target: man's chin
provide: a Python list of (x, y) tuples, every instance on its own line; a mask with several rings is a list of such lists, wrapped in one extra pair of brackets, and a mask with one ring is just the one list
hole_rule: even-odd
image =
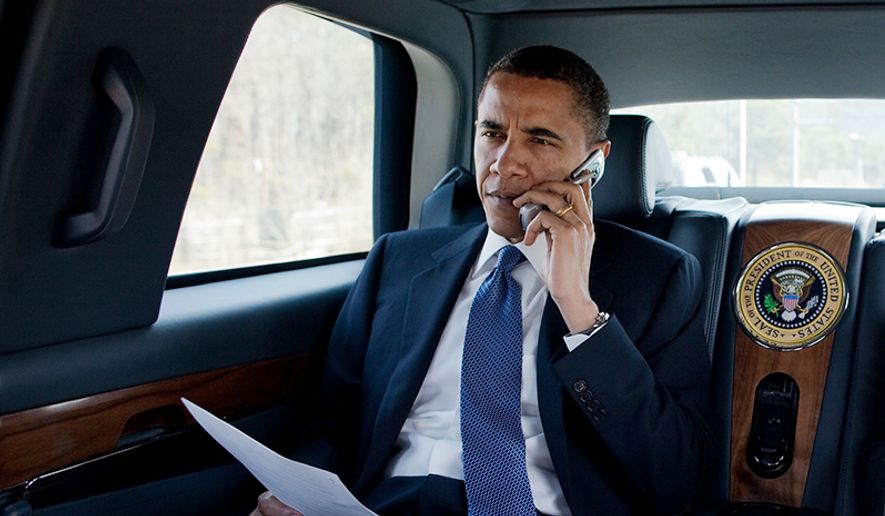
[(497, 234), (506, 238), (515, 243), (523, 240), (524, 236), (524, 232), (518, 222), (504, 221), (491, 219), (487, 220), (490, 229)]

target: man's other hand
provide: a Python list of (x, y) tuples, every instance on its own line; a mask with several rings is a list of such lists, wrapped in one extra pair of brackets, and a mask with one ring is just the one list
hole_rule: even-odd
[(258, 498), (258, 503), (256, 509), (251, 512), (249, 516), (304, 516), (300, 512), (284, 504), (275, 497), (268, 491), (261, 494)]

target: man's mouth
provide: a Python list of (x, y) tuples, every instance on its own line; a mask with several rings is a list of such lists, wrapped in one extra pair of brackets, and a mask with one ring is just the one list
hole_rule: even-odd
[(514, 209), (513, 201), (521, 194), (505, 192), (495, 191), (493, 192), (487, 192), (486, 197), (492, 204), (498, 207)]
[(520, 196), (526, 192), (516, 192), (504, 190), (494, 190), (486, 192), (486, 196), (504, 199), (508, 199), (511, 201)]

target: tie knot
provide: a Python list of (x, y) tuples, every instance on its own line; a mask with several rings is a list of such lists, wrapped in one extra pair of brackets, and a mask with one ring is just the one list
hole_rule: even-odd
[(520, 263), (526, 258), (519, 249), (511, 245), (503, 247), (499, 250), (496, 267), (501, 268), (504, 273), (508, 274)]

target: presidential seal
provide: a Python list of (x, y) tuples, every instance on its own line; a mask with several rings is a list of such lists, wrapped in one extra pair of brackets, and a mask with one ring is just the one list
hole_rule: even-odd
[(848, 295), (845, 286), (844, 274), (839, 264), (825, 251), (808, 243), (788, 242), (774, 246), (759, 253), (751, 259), (741, 273), (734, 292), (734, 304), (738, 322), (748, 336), (763, 347), (781, 350), (799, 350), (817, 343), (835, 329), (847, 305)]

